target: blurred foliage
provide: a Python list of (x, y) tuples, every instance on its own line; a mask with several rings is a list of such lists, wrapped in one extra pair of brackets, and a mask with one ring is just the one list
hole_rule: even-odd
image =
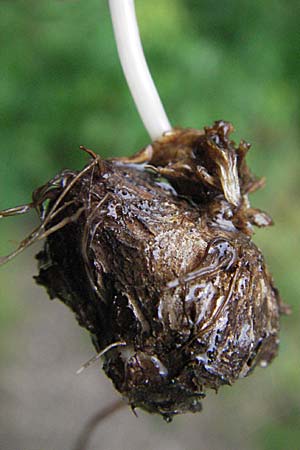
[[(256, 240), (264, 250), (284, 299), (293, 306), (293, 316), (283, 319), (282, 349), (276, 372), (278, 393), (270, 400), (271, 409), (262, 426), (255, 436), (257, 449), (299, 449), (300, 435), (299, 405), (300, 401), (299, 367), (300, 363), (299, 338), (299, 243), (300, 213), (297, 205), (300, 193), (299, 176), (299, 143), (300, 103), (299, 95), (300, 51), (300, 4), (298, 0), (255, 0), (224, 0), (218, 3), (207, 0), (135, 0), (147, 58), (171, 121), (175, 125), (201, 127), (221, 118), (233, 122), (237, 130), (235, 139), (245, 138), (254, 144), (249, 159), (254, 172), (266, 176), (268, 182), (265, 190), (253, 196), (252, 203), (268, 210), (275, 219), (276, 227), (257, 233)], [(82, 143), (105, 157), (132, 153), (149, 142), (131, 99), (118, 62), (106, 0), (0, 0), (0, 35), (1, 47), (0, 100), (1, 136), (0, 209), (29, 201), (30, 192), (65, 167), (80, 168), (88, 158), (77, 149)], [(5, 272), (0, 291), (0, 325), (11, 323), (17, 310), (17, 301), (6, 300), (7, 286), (16, 274), (11, 270)], [(24, 222), (14, 219), (1, 224), (1, 254), (12, 248), (8, 241), (21, 235)]]

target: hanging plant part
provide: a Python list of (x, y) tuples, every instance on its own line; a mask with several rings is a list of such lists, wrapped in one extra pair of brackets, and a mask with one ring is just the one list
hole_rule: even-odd
[(267, 226), (273, 223), (266, 213), (250, 207), (248, 195), (264, 183), (251, 174), (244, 159), (250, 146), (242, 141), (237, 148), (229, 135), (234, 130), (230, 123), (219, 121), (201, 131), (192, 129), (177, 129), (157, 140), (131, 158), (104, 159), (89, 150), (91, 161), (81, 172), (66, 170), (35, 191), (31, 205), (4, 212), (3, 216), (27, 211), (32, 206), (38, 213), (42, 224), (19, 246), (19, 252), (36, 240), (45, 238), (44, 248), (38, 255), (39, 273), (35, 281), (47, 289), (50, 298), (58, 298), (73, 311), (79, 324), (89, 331), (97, 353), (102, 354), (104, 371), (130, 406), (161, 415), (167, 420), (180, 413), (200, 411), (207, 390), (233, 384), (237, 379), (247, 376), (257, 365), (267, 366), (277, 354), (279, 341), (279, 315), (289, 310), (283, 306), (261, 252), (252, 241), (253, 226)]
[[(177, 414), (200, 411), (207, 390), (233, 384), (237, 379), (245, 377), (258, 365), (266, 367), (278, 353), (280, 313), (289, 313), (288, 307), (283, 305), (261, 252), (252, 241), (253, 226), (269, 226), (273, 222), (267, 214), (250, 206), (248, 194), (263, 186), (265, 180), (255, 178), (248, 169), (245, 158), (250, 146), (244, 140), (237, 147), (230, 137), (234, 127), (228, 122), (220, 121), (202, 130), (188, 129), (172, 129), (164, 110), (147, 66), (140, 41), (133, 0), (109, 0), (118, 50), (125, 76), (143, 122), (153, 142), (132, 157), (103, 159), (91, 150), (83, 148), (92, 159), (82, 171), (65, 170), (34, 192), (31, 204), (2, 211), (0, 218), (36, 210), (41, 224), (9, 255), (0, 259), (0, 264), (4, 264), (38, 240), (44, 240), (44, 246), (37, 256), (39, 271), (35, 281), (46, 288), (51, 299), (58, 298), (74, 312), (78, 323), (88, 331), (97, 354), (79, 369), (78, 373), (101, 358), (105, 372), (126, 402), (132, 407), (159, 414), (169, 421)], [(87, 426), (78, 447), (85, 448), (86, 436), (95, 425), (97, 417)], [(120, 407), (119, 403), (100, 414), (100, 419)]]

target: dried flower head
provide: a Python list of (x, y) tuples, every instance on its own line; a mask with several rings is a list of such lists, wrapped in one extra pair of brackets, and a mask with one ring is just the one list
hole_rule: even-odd
[(268, 226), (272, 221), (266, 213), (250, 207), (248, 194), (262, 186), (263, 181), (254, 177), (246, 166), (245, 157), (250, 145), (242, 141), (238, 147), (228, 138), (233, 129), (230, 123), (220, 121), (205, 130), (183, 129), (174, 130), (130, 158), (103, 160), (92, 152), (92, 162), (82, 172), (64, 171), (34, 193), (32, 205), (39, 210), (42, 226), (36, 231), (38, 238), (46, 237), (44, 248), (37, 256), (39, 263), (38, 283), (45, 286), (51, 298), (57, 297), (73, 310), (80, 325), (87, 329), (98, 352), (103, 352), (104, 369), (117, 389), (133, 408), (138, 407), (171, 419), (174, 414), (199, 411), (207, 389), (217, 389), (249, 374), (257, 364), (265, 366), (276, 356), (278, 349), (279, 315), (284, 309), (261, 252), (251, 240), (253, 226)]

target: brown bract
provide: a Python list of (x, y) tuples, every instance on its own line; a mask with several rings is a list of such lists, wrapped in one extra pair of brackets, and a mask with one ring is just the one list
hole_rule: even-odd
[(118, 390), (133, 408), (139, 407), (170, 419), (174, 414), (199, 411), (207, 388), (217, 389), (247, 375), (259, 362), (264, 367), (274, 358), (278, 349), (279, 316), (282, 308), (280, 299), (260, 251), (251, 240), (253, 225), (264, 226), (271, 224), (271, 219), (263, 212), (249, 207), (248, 194), (262, 185), (248, 170), (245, 160), (249, 145), (242, 141), (237, 149), (229, 137), (232, 125), (221, 121), (202, 131), (190, 129), (174, 130), (131, 158), (103, 160), (92, 152), (92, 162), (81, 172), (65, 171), (35, 192), (32, 205), (38, 208), (42, 223), (38, 237), (46, 237), (44, 248), (38, 255), (39, 267), (38, 283), (45, 286), (51, 298), (57, 297), (73, 310), (80, 325), (89, 331), (97, 352), (104, 351), (104, 369)]

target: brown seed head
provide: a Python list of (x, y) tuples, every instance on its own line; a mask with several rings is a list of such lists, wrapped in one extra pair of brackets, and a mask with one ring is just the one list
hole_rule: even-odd
[(74, 311), (80, 324), (89, 331), (96, 349), (100, 351), (114, 342), (126, 344), (112, 348), (104, 354), (104, 370), (131, 406), (162, 414), (167, 419), (178, 413), (199, 411), (207, 388), (218, 389), (221, 384), (232, 384), (236, 379), (246, 376), (257, 364), (266, 365), (277, 355), (280, 306), (280, 299), (260, 251), (251, 240), (253, 225), (268, 226), (272, 220), (263, 212), (250, 208), (247, 194), (261, 186), (262, 181), (252, 176), (245, 163), (245, 155), (250, 146), (243, 141), (237, 149), (229, 137), (232, 125), (221, 120), (203, 131), (191, 130), (176, 130), (130, 158), (102, 160), (94, 155), (94, 161), (82, 172), (64, 172), (35, 193), (34, 201), (40, 205), (49, 198), (49, 205), (39, 208), (42, 220), (52, 215), (45, 228), (50, 231), (43, 250), (38, 256), (40, 271), (37, 282), (45, 286), (51, 298), (58, 297)]

